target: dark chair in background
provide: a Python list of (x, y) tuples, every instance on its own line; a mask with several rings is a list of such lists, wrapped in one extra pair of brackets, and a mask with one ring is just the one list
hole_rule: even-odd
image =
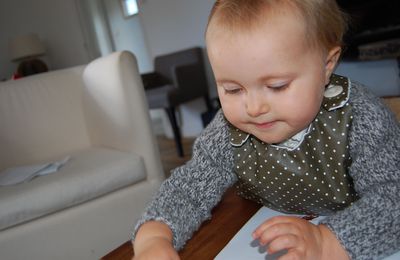
[(161, 108), (165, 109), (171, 124), (177, 149), (178, 155), (182, 157), (183, 152), (180, 129), (177, 122), (175, 112), (176, 107), (183, 103), (199, 98), (203, 97), (205, 101), (208, 110), (212, 109), (208, 91), (208, 86), (202, 51), (201, 47), (192, 48), (156, 57), (154, 63), (154, 72), (150, 73), (142, 74), (142, 79), (150, 109)]

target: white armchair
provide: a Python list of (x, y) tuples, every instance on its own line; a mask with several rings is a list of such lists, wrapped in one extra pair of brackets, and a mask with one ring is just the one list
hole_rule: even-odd
[(10, 186), (0, 186), (0, 259), (97, 259), (129, 239), (131, 228), (164, 178), (159, 153), (151, 127), (148, 107), (135, 57), (130, 52), (119, 52), (96, 60), (87, 65), (37, 75), (0, 84), (0, 172), (6, 168), (52, 161), (70, 155), (70, 160), (56, 173), (35, 178), (28, 182)]

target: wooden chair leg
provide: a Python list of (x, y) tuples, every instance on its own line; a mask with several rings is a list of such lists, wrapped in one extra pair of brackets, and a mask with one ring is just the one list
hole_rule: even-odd
[(175, 108), (173, 107), (167, 107), (169, 108), (165, 108), (165, 110), (168, 116), (173, 132), (176, 145), (177, 151), (179, 157), (183, 157), (184, 156), (182, 143), (180, 130), (178, 125), (177, 122), (175, 114)]

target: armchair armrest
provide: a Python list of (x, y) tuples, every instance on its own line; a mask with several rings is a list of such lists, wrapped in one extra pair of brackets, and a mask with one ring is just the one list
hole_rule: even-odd
[(151, 124), (147, 101), (138, 69), (136, 58), (131, 52), (124, 51), (111, 54), (105, 57), (100, 58), (90, 63), (85, 69), (83, 76), (86, 87), (84, 93), (84, 102), (85, 114), (88, 131), (92, 145), (97, 146), (111, 148), (125, 152), (135, 153), (141, 156), (144, 160), (148, 177), (153, 178), (160, 178), (162, 171), (161, 161), (159, 157), (159, 153), (152, 129)]

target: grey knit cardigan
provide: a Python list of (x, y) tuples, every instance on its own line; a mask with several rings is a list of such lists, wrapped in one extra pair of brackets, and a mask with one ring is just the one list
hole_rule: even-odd
[[(349, 134), (350, 153), (352, 160), (349, 173), (353, 179), (355, 188), (360, 197), (353, 205), (324, 219), (323, 223), (334, 233), (347, 251), (352, 259), (380, 259), (395, 252), (400, 251), (400, 127), (393, 113), (376, 97), (370, 93), (360, 83), (352, 82), (350, 97), (349, 101), (352, 106), (354, 119)], [(132, 238), (140, 225), (149, 220), (157, 220), (166, 223), (174, 233), (173, 242), (176, 249), (181, 249), (186, 242), (205, 220), (211, 218), (211, 210), (220, 200), (225, 191), (236, 182), (237, 178), (233, 170), (234, 166), (233, 150), (229, 141), (228, 123), (220, 110), (215, 118), (196, 140), (194, 144), (192, 159), (184, 165), (173, 170), (171, 177), (165, 181), (135, 227)]]

